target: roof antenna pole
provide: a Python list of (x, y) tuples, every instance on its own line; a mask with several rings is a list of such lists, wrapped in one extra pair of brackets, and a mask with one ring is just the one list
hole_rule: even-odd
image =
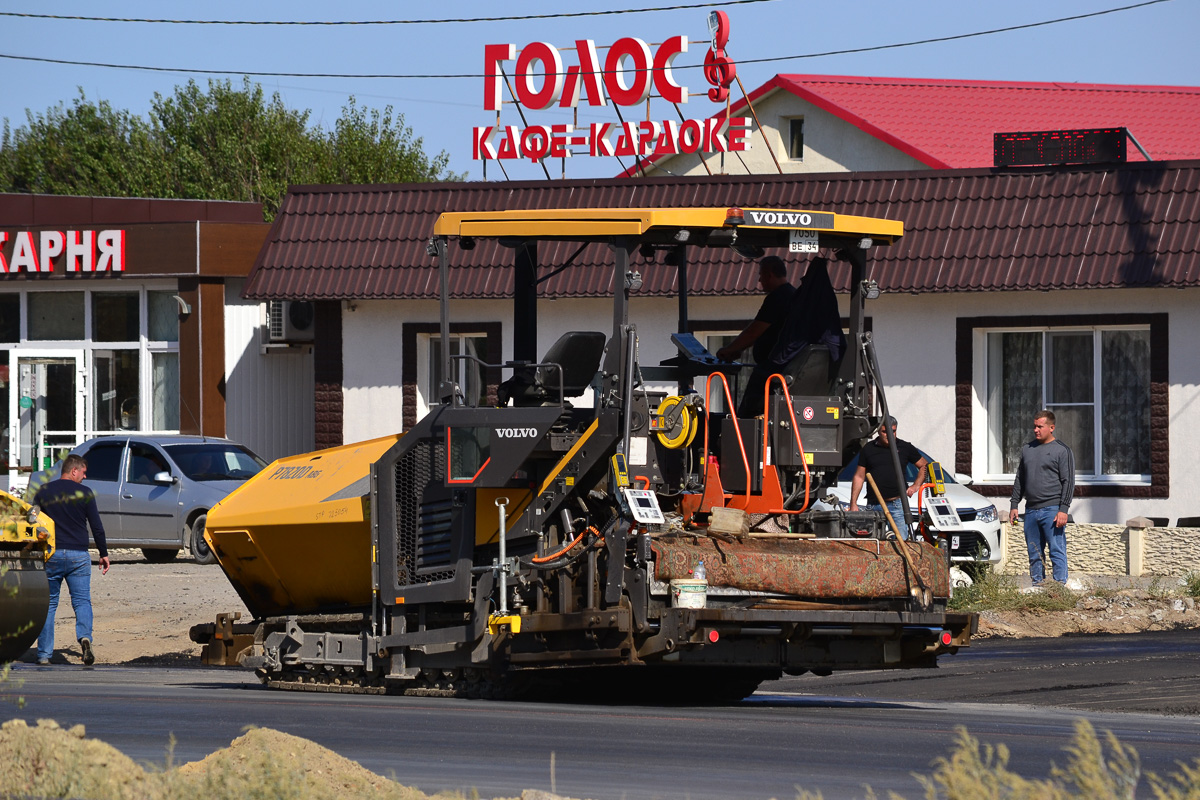
[(1129, 139), (1147, 161), (1154, 161), (1151, 157), (1138, 141), (1130, 130), (1126, 127), (1126, 133)]
[(751, 112), (753, 118), (779, 174), (783, 174), (783, 171), (770, 143), (768, 138), (760, 123), (755, 110), (749, 97), (745, 90), (740, 77), (735, 74), (735, 79)]
[[(704, 159), (703, 154), (699, 149), (696, 154), (701, 164), (709, 176), (713, 174), (711, 169)], [(672, 103), (681, 121), (686, 121), (685, 117), (680, 109), (678, 104)]]
[[(521, 118), (523, 128), (528, 128), (528, 124), (522, 107), (514, 92), (508, 77), (501, 66), (499, 69), (502, 76), (504, 77), (505, 83)], [(552, 180), (545, 163), (545, 159), (543, 158), (538, 160), (539, 165), (541, 166), (547, 180)]]

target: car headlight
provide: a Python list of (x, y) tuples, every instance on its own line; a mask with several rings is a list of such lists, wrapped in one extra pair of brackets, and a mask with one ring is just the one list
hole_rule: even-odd
[(980, 522), (995, 522), (998, 518), (998, 513), (996, 508), (993, 504), (979, 510), (976, 519)]

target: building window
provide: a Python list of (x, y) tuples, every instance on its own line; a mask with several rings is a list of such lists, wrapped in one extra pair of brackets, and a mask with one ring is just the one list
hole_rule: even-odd
[(791, 118), (787, 120), (788, 136), (788, 157), (792, 160), (803, 160), (804, 152), (803, 118)]
[[(449, 336), (451, 378), (463, 393), (465, 405), (476, 406), (486, 404), (486, 385), (484, 373), (485, 369), (479, 362), (489, 363), (487, 337), (485, 333), (462, 333)], [(427, 408), (440, 404), (439, 391), (439, 380), (442, 361), (442, 345), (440, 334), (425, 335), (427, 359), (423, 369), (422, 400)]]
[(0, 299), (0, 343), (16, 343), (20, 341), (20, 322), (21, 318), (20, 309), (21, 296), (17, 294), (1, 294)]
[(152, 382), (152, 428), (157, 431), (179, 430), (180, 395), (179, 388), (179, 354), (175, 352), (151, 352)]
[(92, 383), (95, 393), (93, 431), (140, 430), (140, 366), (139, 351), (131, 349), (114, 350), (92, 350)]
[[(989, 480), (1010, 485), (1018, 463), (1021, 446), (1031, 439), (1035, 411), (1046, 407), (1056, 414), (1056, 436), (1072, 448), (1076, 462), (1078, 496), (1169, 496), (1167, 338), (1167, 315), (1099, 315), (1035, 318), (980, 318), (959, 320), (957, 419), (975, 419), (974, 431), (960, 427), (956, 432), (959, 472), (983, 471)], [(982, 357), (982, 364), (973, 365), (974, 357)]]
[[(741, 330), (694, 330), (694, 336), (710, 353), (715, 354), (718, 350), (732, 342)], [(712, 386), (712, 395), (708, 401), (708, 410), (713, 413), (725, 415), (727, 403), (720, 379), (714, 379)], [(747, 368), (727, 377), (734, 402), (739, 402), (745, 390), (751, 370)], [(739, 363), (750, 365), (754, 364), (752, 348), (747, 348), (738, 358)], [(697, 391), (703, 392), (706, 380), (704, 376), (700, 376), (694, 380)]]
[(93, 342), (138, 342), (140, 334), (139, 296), (137, 292), (92, 292), (92, 310)]
[(153, 288), (61, 290), (42, 286), (0, 292), (0, 453), (8, 470), (40, 466), (42, 458), (60, 445), (71, 446), (95, 433), (136, 430), (171, 432), (179, 430), (179, 321), (174, 289), (161, 288), (166, 282)]
[(1148, 480), (1150, 471), (1150, 330), (1146, 328), (988, 332), (987, 337), (988, 473), (1009, 475), (1016, 471), (1021, 445), (1029, 439), (1033, 416), (1040, 408), (1049, 408), (1056, 416), (1056, 436), (1073, 447), (1078, 476), (1119, 476)]
[[(438, 365), (441, 361), (440, 326), (435, 322), (425, 323), (405, 323), (402, 327), (402, 389), (403, 395), (402, 424), (405, 429), (410, 428), (438, 402)], [(499, 363), (502, 359), (502, 325), (498, 322), (451, 323), (450, 356), (470, 355), (485, 363)], [(467, 359), (453, 359), (454, 378), (464, 392), (468, 402), (483, 406), (495, 404), (497, 387), (502, 378), (500, 369), (489, 369)]]
[(180, 310), (177, 304), (175, 291), (147, 291), (148, 317), (148, 329), (147, 338), (152, 341), (177, 343), (179, 338), (179, 316)]
[(28, 331), (27, 338), (31, 341), (80, 340), (84, 339), (84, 292), (30, 292), (27, 297), (28, 315), (27, 321)]

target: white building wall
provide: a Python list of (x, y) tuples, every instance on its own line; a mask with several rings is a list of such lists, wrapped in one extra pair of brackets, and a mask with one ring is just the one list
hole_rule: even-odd
[(261, 353), (261, 342), (265, 340), (266, 311), (263, 303), (240, 298), (243, 280), (229, 280), (226, 285), (225, 310), (225, 331), (226, 429), (228, 438), (241, 442), (268, 461), (285, 456), (312, 451), (314, 447), (313, 357), (310, 348)]
[(439, 304), (435, 301), (355, 301), (342, 304), (343, 366), (343, 442), (352, 443), (396, 433), (402, 429), (403, 400), (402, 391), (402, 324), (406, 322), (437, 322)]
[[(776, 90), (755, 102), (755, 112), (765, 129), (752, 128), (749, 151), (724, 154), (724, 173), (729, 174), (778, 174), (776, 164), (767, 146), (768, 141), (783, 173), (814, 173), (860, 171), (882, 171), (928, 169), (925, 164), (824, 110), (784, 90)], [(696, 155), (679, 155), (656, 162), (663, 170), (649, 169), (647, 174), (702, 175), (708, 174)], [(788, 158), (789, 119), (800, 117), (804, 120), (804, 154), (801, 160)], [(714, 173), (722, 172), (720, 155), (707, 155), (705, 161)], [(741, 115), (753, 118), (747, 109)]]
[[(890, 408), (899, 421), (899, 436), (913, 442), (952, 469), (955, 463), (955, 328), (958, 317), (1084, 314), (1168, 313), (1170, 321), (1170, 498), (1079, 498), (1071, 510), (1079, 523), (1120, 523), (1137, 515), (1176, 517), (1200, 515), (1200, 494), (1193, 491), (1200, 476), (1200, 364), (1186, 343), (1200, 340), (1200, 316), (1193, 313), (1198, 290), (1158, 290), (1150, 289), (924, 295), (887, 295), (867, 305)], [(404, 321), (436, 322), (438, 305), (435, 301), (358, 301), (356, 310), (342, 313), (345, 348), (345, 441), (352, 442), (396, 432), (401, 427), (401, 326)], [(539, 301), (539, 354), (544, 353), (562, 333), (573, 330), (596, 330), (611, 333), (611, 302), (599, 299)], [(669, 337), (677, 328), (678, 309), (675, 299), (632, 298), (629, 318), (637, 325), (641, 363), (654, 364), (677, 353)], [(727, 329), (740, 330), (756, 313), (762, 296), (690, 298), (689, 315), (692, 320), (728, 320)], [(458, 320), (502, 321), (504, 360), (512, 358), (511, 304), (506, 301), (457, 302), (452, 312)], [(984, 477), (983, 399), (976, 396), (973, 476)], [(848, 298), (838, 297), (843, 315), (848, 313)], [(981, 368), (981, 346), (974, 361), (977, 372)], [(998, 498), (997, 507), (1007, 508), (1007, 495)]]
[[(1152, 289), (1121, 290), (1057, 290), (1053, 292), (984, 293), (932, 295), (887, 295), (867, 306), (874, 323), (874, 337), (892, 412), (899, 422), (898, 433), (953, 468), (955, 448), (955, 352), (956, 324), (958, 317), (1046, 315), (1160, 313), (1169, 314), (1169, 417), (1170, 477), (1168, 498), (1077, 498), (1071, 507), (1075, 522), (1119, 524), (1134, 516), (1168, 517), (1172, 522), (1180, 516), (1200, 516), (1200, 493), (1193, 491), (1200, 479), (1200, 462), (1195, 455), (1200, 447), (1200, 364), (1190, 343), (1200, 340), (1200, 321), (1194, 311), (1200, 290)], [(976, 393), (973, 404), (973, 461), (971, 474), (982, 478), (986, 472), (985, 399), (980, 396), (983, 344), (976, 341), (974, 362)], [(1008, 496), (997, 498), (997, 507), (1007, 511)]]

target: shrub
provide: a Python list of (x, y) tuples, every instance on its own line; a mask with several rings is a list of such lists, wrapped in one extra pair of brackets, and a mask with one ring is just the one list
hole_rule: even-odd
[(956, 589), (950, 604), (953, 609), (974, 612), (990, 610), (997, 611), (1061, 611), (1075, 608), (1080, 595), (1060, 584), (1049, 582), (1043, 585), (1039, 591), (1024, 592), (1013, 577), (989, 572), (969, 587)]

